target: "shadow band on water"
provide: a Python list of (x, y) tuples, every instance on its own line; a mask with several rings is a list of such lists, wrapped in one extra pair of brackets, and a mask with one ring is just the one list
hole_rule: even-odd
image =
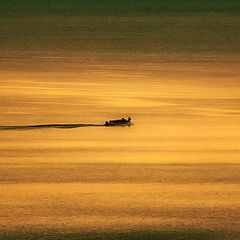
[(0, 126), (0, 130), (26, 130), (31, 129), (48, 128), (65, 128), (63, 129), (70, 128), (87, 127), (95, 127), (106, 126), (103, 124), (44, 124), (42, 125), (34, 125), (16, 126)]
[(220, 240), (237, 240), (239, 236), (240, 231), (233, 231), (221, 230), (217, 231), (205, 230), (191, 230), (181, 231), (177, 230), (173, 231), (145, 231), (119, 232), (66, 232), (68, 231), (62, 232), (58, 230), (46, 230), (41, 232), (23, 231), (0, 231), (0, 240), (27, 240), (25, 239), (34, 240), (50, 240), (54, 239), (58, 240), (62, 239), (67, 240), (113, 240)]

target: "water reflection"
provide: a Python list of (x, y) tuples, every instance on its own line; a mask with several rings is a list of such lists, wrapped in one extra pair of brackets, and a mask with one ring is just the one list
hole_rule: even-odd
[[(220, 18), (216, 13), (201, 15), (182, 13), (177, 16), (167, 13), (146, 17), (137, 15), (123, 17), (94, 16), (90, 17), (82, 16), (56, 18), (35, 16), (30, 19), (23, 17), (16, 19), (4, 17), (2, 27), (3, 33), (0, 55), (0, 129), (9, 131), (0, 131), (0, 189), (1, 193), (0, 204), (0, 230), (13, 231), (19, 229), (40, 230), (46, 233), (48, 229), (87, 231), (126, 231), (141, 230), (146, 232), (165, 229), (171, 230), (200, 229), (203, 237), (205, 229), (228, 231), (237, 230), (239, 217), (239, 197), (240, 105), (239, 56), (236, 52), (239, 32), (235, 15), (224, 10)], [(133, 116), (135, 126), (128, 128), (99, 127), (108, 119), (118, 119), (124, 116)], [(20, 36), (14, 44), (8, 40)]]

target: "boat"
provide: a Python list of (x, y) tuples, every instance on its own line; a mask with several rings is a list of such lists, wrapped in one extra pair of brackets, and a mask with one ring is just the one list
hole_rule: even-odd
[(104, 125), (107, 126), (122, 126), (120, 125), (124, 126), (128, 126), (132, 125), (131, 120), (131, 119), (129, 116), (128, 119), (122, 118), (123, 119), (113, 120), (106, 121)]

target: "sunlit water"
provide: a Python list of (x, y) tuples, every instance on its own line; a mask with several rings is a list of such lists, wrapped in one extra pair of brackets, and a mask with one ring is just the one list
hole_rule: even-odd
[[(31, 231), (47, 232), (53, 230), (68, 232), (105, 231), (143, 231), (150, 232), (159, 231), (210, 230), (237, 233), (231, 239), (238, 239), (239, 221), (239, 206), (240, 106), (239, 55), (235, 52), (236, 44), (234, 37), (236, 33), (235, 17), (224, 13), (219, 19), (218, 15), (210, 16), (193, 16), (189, 24), (188, 16), (182, 15), (178, 19), (172, 15), (154, 16), (147, 18), (129, 17), (125, 18), (117, 17), (110, 19), (104, 16), (89, 18), (83, 17), (62, 19), (58, 22), (50, 18), (40, 20), (36, 16), (31, 23), (23, 17), (16, 27), (16, 31), (24, 30), (26, 35), (12, 46), (3, 39), (0, 55), (0, 207), (0, 232)], [(103, 125), (106, 120), (122, 118), (132, 116), (133, 126), (107, 127)], [(40, 32), (45, 41), (36, 42), (35, 26), (44, 21)], [(113, 43), (116, 36), (115, 24), (119, 27), (119, 37), (128, 32), (125, 41), (117, 38), (117, 43)], [(67, 33), (68, 41), (63, 40), (58, 28), (61, 23)], [(225, 32), (218, 42), (213, 32), (223, 29)], [(146, 36), (139, 41), (138, 28), (145, 30)], [(25, 46), (23, 40), (29, 40), (28, 30), (33, 33), (29, 46)], [(4, 20), (14, 28), (16, 23), (6, 16)], [(197, 44), (201, 32), (208, 40)], [(86, 26), (76, 31), (68, 26)], [(4, 23), (2, 27), (6, 34), (13, 36), (15, 33), (6, 31)], [(188, 32), (193, 32), (191, 43), (183, 44), (190, 39)], [(231, 25), (230, 37), (226, 32), (228, 28), (224, 23)], [(46, 125), (49, 127), (25, 127), (30, 125)], [(49, 25), (53, 27), (53, 36), (47, 30)], [(100, 29), (92, 31), (92, 26), (100, 25)], [(83, 48), (79, 49), (75, 37), (80, 37), (78, 44)], [(176, 40), (181, 36), (186, 39), (182, 42)], [(209, 28), (205, 28), (210, 19), (212, 24)], [(169, 29), (176, 29), (174, 37)], [(200, 33), (196, 32), (194, 26), (200, 28)], [(125, 239), (141, 239), (135, 236)], [(172, 41), (165, 41), (164, 35)], [(231, 44), (224, 44), (227, 38)], [(163, 36), (158, 28), (165, 31)], [(52, 36), (47, 40), (44, 35)], [(26, 126), (12, 128), (8, 126)], [(95, 45), (100, 37), (99, 45)]]
[[(55, 229), (80, 231), (119, 230), (124, 231), (135, 230), (212, 229), (237, 230), (239, 225), (239, 173), (240, 131), (238, 127), (239, 121), (239, 84), (229, 76), (229, 86), (212, 82), (191, 79), (177, 83), (177, 76), (170, 80), (166, 79), (157, 71), (155, 77), (147, 74), (155, 70), (155, 65), (143, 66), (136, 72), (129, 68), (118, 70), (112, 65), (95, 65), (100, 70), (88, 71), (83, 77), (80, 72), (73, 76), (67, 73), (57, 74), (57, 78), (51, 73), (30, 74), (25, 78), (20, 74), (8, 75), (6, 84), (2, 83), (2, 111), (1, 126), (19, 126), (35, 124), (80, 124), (71, 128), (30, 128), (1, 130), (1, 201), (1, 230), (32, 229)], [(123, 117), (132, 116), (134, 125), (118, 127), (90, 126), (81, 124), (103, 124), (105, 120)], [(199, 71), (191, 73), (197, 78)]]

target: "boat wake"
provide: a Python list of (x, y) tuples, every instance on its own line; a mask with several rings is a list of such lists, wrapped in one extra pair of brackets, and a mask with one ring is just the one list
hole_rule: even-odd
[(30, 129), (49, 128), (65, 128), (63, 129), (70, 128), (88, 127), (92, 127), (109, 126), (129, 126), (133, 125), (129, 116), (128, 119), (123, 118), (121, 119), (115, 120), (111, 120), (107, 121), (103, 124), (47, 124), (33, 125), (7, 126), (0, 126), (0, 130), (24, 130)]
[(32, 125), (14, 126), (0, 126), (0, 130), (24, 130), (31, 129), (48, 128), (70, 128), (87, 127), (95, 127), (106, 126), (103, 124), (44, 124), (42, 125)]

